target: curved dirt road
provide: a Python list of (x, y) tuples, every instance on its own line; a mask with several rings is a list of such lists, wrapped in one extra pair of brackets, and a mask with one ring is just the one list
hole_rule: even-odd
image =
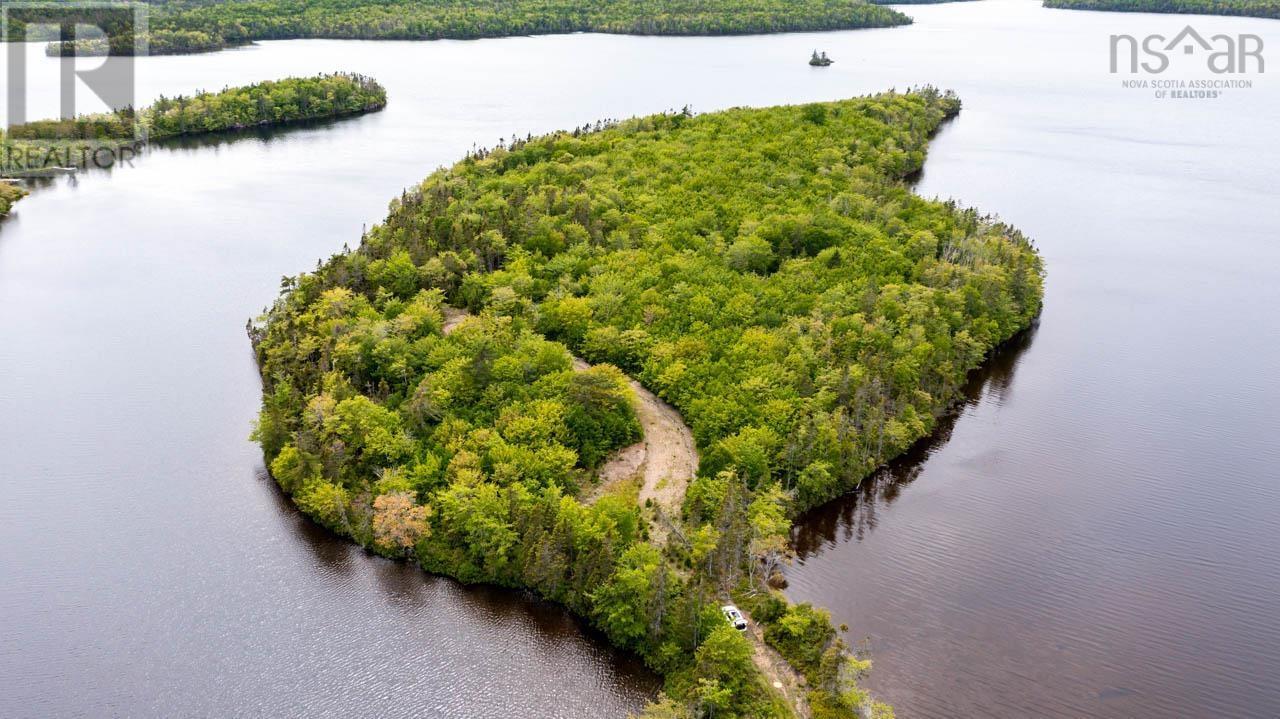
[[(602, 493), (615, 484), (638, 476), (641, 481), (639, 501), (643, 506), (649, 499), (669, 516), (678, 516), (689, 483), (697, 471), (699, 459), (692, 433), (677, 410), (641, 385), (638, 381), (628, 378), (636, 399), (635, 410), (643, 431), (643, 440), (617, 452), (599, 469), (600, 482), (595, 494)], [(591, 366), (575, 357), (574, 367), (580, 371)]]
[[(584, 499), (589, 503), (620, 483), (636, 478), (640, 480), (639, 502), (642, 506), (649, 500), (667, 516), (678, 516), (689, 482), (696, 475), (699, 459), (692, 434), (677, 410), (645, 388), (638, 381), (628, 378), (629, 383), (635, 395), (635, 411), (642, 428), (643, 438), (640, 442), (615, 452), (598, 471), (599, 483)], [(470, 316), (465, 310), (445, 306), (442, 333), (449, 334)], [(575, 356), (573, 360), (574, 369), (581, 372), (592, 365)], [(665, 536), (665, 527), (658, 526), (659, 535)]]

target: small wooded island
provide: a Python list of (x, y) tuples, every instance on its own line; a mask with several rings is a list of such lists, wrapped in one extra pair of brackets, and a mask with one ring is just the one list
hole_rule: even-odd
[[(649, 35), (723, 35), (855, 29), (910, 24), (910, 18), (892, 9), (861, 0), (509, 0), (499, 3), (477, 3), (472, 0), (315, 0), (302, 4), (294, 0), (239, 0), (213, 3), (202, 0), (151, 0), (148, 42), (150, 55), (206, 52), (260, 40), (312, 38), (370, 39), (462, 39), (585, 32)], [(104, 54), (109, 50), (105, 39), (50, 45), (49, 54)], [(135, 48), (131, 38), (109, 48), (113, 54), (131, 54)], [(21, 39), (20, 16), (15, 16), (11, 38)]]
[(211, 92), (200, 92), (192, 96), (161, 97), (153, 104), (140, 110), (125, 107), (121, 111), (54, 120), (40, 120), (13, 126), (0, 134), (0, 157), (5, 157), (5, 174), (38, 174), (41, 170), (83, 168), (98, 162), (103, 155), (117, 162), (126, 150), (135, 150), (140, 143), (255, 128), (278, 127), (311, 121), (352, 116), (384, 109), (387, 101), (385, 89), (372, 78), (354, 74), (337, 73), (306, 78), (289, 78)]
[(829, 66), (835, 62), (828, 57), (825, 51), (821, 53), (815, 50), (812, 55), (809, 61), (809, 65), (813, 66), (824, 67)]
[(88, 115), (65, 119), (36, 121), (10, 127), (5, 136), (11, 140), (73, 140), (145, 137), (152, 140), (286, 124), (353, 115), (380, 110), (386, 106), (386, 91), (374, 79), (359, 75), (338, 73), (307, 78), (290, 78), (225, 89), (218, 92), (200, 92), (192, 96), (161, 97), (151, 105), (139, 111), (127, 108), (111, 114)]
[[(530, 589), (573, 610), (666, 677), (665, 695), (645, 712), (648, 717), (891, 716), (855, 684), (869, 663), (853, 657), (823, 610), (791, 605), (768, 583), (788, 554), (789, 516), (844, 492), (932, 429), (974, 367), (996, 346), (1030, 324), (1041, 302), (1042, 264), (1030, 242), (1015, 230), (968, 209), (915, 196), (903, 180), (921, 168), (930, 135), (961, 107), (955, 96), (926, 90), (799, 106), (658, 115), (520, 140), (471, 155), (402, 195), (360, 245), (285, 283), (283, 295), (250, 329), (265, 386), (256, 435), (275, 479), (303, 512), (328, 528), (386, 556), (413, 558), (429, 571), (475, 582)], [(672, 478), (645, 502), (639, 480), (600, 484), (596, 474), (641, 432), (628, 375), (676, 407), (690, 427), (702, 460), (694, 478)], [(741, 633), (726, 622), (719, 608), (730, 596), (764, 632)], [(774, 651), (790, 665), (765, 677), (752, 659)]]

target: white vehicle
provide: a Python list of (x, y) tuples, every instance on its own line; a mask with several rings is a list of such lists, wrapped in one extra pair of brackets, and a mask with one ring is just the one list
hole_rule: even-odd
[(729, 623), (736, 629), (740, 631), (745, 631), (748, 625), (746, 620), (736, 606), (732, 605), (726, 605), (721, 607), (721, 611)]

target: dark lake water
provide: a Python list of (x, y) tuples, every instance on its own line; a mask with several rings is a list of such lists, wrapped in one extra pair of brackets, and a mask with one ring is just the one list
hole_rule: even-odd
[[(871, 685), (905, 717), (1280, 716), (1280, 449), (1280, 333), (1275, 313), (1280, 303), (1280, 99), (1266, 74), (1216, 100), (1161, 101), (1107, 73), (1109, 34), (1174, 34), (1190, 20), (1203, 34), (1253, 32), (1280, 49), (1275, 21), (1045, 11), (1032, 0), (991, 0), (910, 9), (918, 24), (889, 30), (735, 38), (638, 38), (586, 35), (438, 43), (275, 42), (217, 55), (147, 59), (140, 64), (139, 98), (340, 69), (371, 73), (388, 87), (392, 104), (379, 115), (274, 134), (158, 148), (132, 167), (59, 180), (26, 200), (0, 228), (0, 570), (0, 716), (351, 715), (470, 717), (621, 717), (656, 692), (656, 679), (559, 610), (506, 591), (468, 589), (365, 554), (307, 525), (272, 486), (248, 437), (260, 391), (243, 323), (274, 297), (280, 277), (310, 267), (383, 217), (388, 200), (441, 164), (499, 138), (690, 105), (696, 110), (829, 99), (928, 82), (960, 92), (966, 108), (937, 138), (918, 189), (999, 213), (1037, 239), (1050, 268), (1044, 318), (974, 381), (969, 400), (936, 437), (855, 494), (803, 518), (789, 595), (827, 607), (875, 652)], [(30, 48), (32, 115), (56, 112), (56, 64)], [(804, 64), (815, 47), (838, 61), (822, 71)]]

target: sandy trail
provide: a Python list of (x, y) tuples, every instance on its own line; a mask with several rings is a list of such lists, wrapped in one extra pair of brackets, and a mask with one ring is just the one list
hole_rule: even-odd
[(764, 675), (773, 688), (781, 693), (799, 719), (809, 719), (812, 715), (807, 700), (808, 688), (803, 677), (775, 650), (764, 641), (762, 630), (744, 610), (743, 614), (749, 623), (746, 635), (753, 647), (753, 662)]
[[(649, 500), (669, 517), (678, 517), (689, 482), (696, 475), (699, 459), (692, 434), (677, 410), (645, 388), (634, 379), (628, 379), (636, 399), (635, 410), (644, 436), (640, 442), (617, 451), (602, 465), (598, 473), (599, 483), (583, 500), (590, 503), (621, 483), (637, 477), (640, 481), (639, 501), (642, 506)], [(470, 316), (465, 310), (445, 306), (442, 333), (449, 334)], [(590, 364), (575, 356), (573, 360), (574, 370), (581, 371), (590, 368)], [(656, 527), (660, 535), (665, 536), (664, 528)]]
[[(699, 459), (692, 433), (676, 409), (656, 396), (634, 379), (628, 379), (636, 398), (635, 410), (643, 431), (643, 438), (640, 442), (617, 451), (599, 470), (600, 483), (591, 498), (607, 491), (618, 483), (636, 477), (640, 478), (639, 502), (643, 505), (650, 500), (670, 517), (678, 516), (689, 483), (696, 473)], [(580, 371), (591, 365), (575, 357), (574, 366)]]

